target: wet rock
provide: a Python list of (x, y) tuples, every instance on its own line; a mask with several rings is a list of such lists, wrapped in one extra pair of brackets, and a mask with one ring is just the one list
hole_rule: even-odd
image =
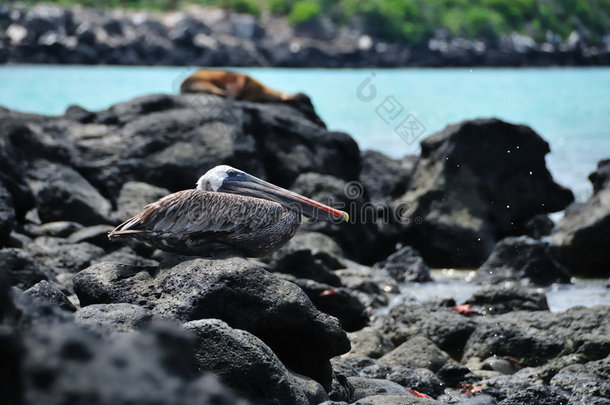
[(349, 332), (361, 329), (368, 324), (369, 319), (367, 315), (366, 307), (362, 304), (360, 300), (346, 288), (335, 287), (309, 280), (299, 279), (291, 279), (297, 285), (304, 291), (315, 306), (319, 310), (335, 317), (339, 320), (343, 329)]
[(378, 359), (379, 364), (387, 365), (391, 367), (406, 366), (413, 368), (427, 368), (434, 372), (439, 370), (444, 365), (452, 361), (448, 354), (439, 349), (432, 341), (422, 336), (415, 336), (408, 340)]
[(87, 225), (93, 225), (107, 222), (111, 207), (109, 202), (85, 179), (72, 168), (58, 164), (39, 162), (32, 170), (30, 176), (34, 177), (31, 187), (36, 190), (36, 205), (40, 219), (44, 222), (64, 220), (72, 221)]
[(140, 330), (150, 326), (153, 320), (153, 316), (151, 312), (137, 305), (131, 304), (120, 303), (116, 304), (96, 304), (81, 308), (75, 313), (75, 320), (78, 324), (95, 326), (95, 329), (104, 329), (111, 333), (120, 332), (128, 332), (136, 330)]
[(410, 368), (401, 366), (392, 369), (391, 373), (387, 376), (388, 380), (392, 381), (406, 388), (411, 389), (435, 398), (442, 394), (446, 386), (444, 382), (440, 379), (431, 371), (425, 368)]
[(598, 166), (598, 171), (589, 176), (597, 190), (585, 203), (575, 203), (567, 208), (564, 216), (557, 224), (551, 235), (550, 243), (553, 254), (576, 275), (584, 276), (603, 277), (609, 276), (608, 270), (610, 262), (610, 254), (606, 248), (610, 242), (610, 188), (607, 181), (606, 173), (608, 165), (604, 160)]
[(513, 374), (520, 369), (519, 365), (514, 360), (510, 358), (505, 358), (491, 357), (484, 360), (481, 365), (481, 370), (488, 370), (497, 371), (503, 374)]
[(601, 360), (589, 362), (585, 364), (574, 364), (564, 368), (552, 378), (550, 384), (565, 390), (575, 395), (590, 397), (610, 398), (610, 380), (608, 377), (610, 374), (610, 357)]
[(525, 236), (505, 238), (497, 244), (492, 254), (476, 273), (475, 281), (486, 284), (496, 284), (508, 281), (525, 281), (544, 286), (557, 282), (564, 283), (569, 283), (571, 277), (569, 273), (552, 255), (547, 244)]
[(280, 404), (287, 403), (308, 405), (309, 401), (300, 387), (297, 381), (289, 372), (271, 350), (260, 339), (245, 331), (234, 329), (218, 319), (195, 320), (184, 324), (184, 328), (194, 333), (195, 337), (195, 349), (197, 362), (200, 369), (210, 371), (220, 377), (221, 381), (234, 389), (243, 396), (257, 403), (264, 404)]
[(244, 259), (235, 257), (215, 260), (203, 259), (188, 260), (167, 268), (144, 268), (108, 263), (96, 264), (78, 274), (74, 280), (74, 287), (82, 306), (98, 303), (136, 303), (163, 317), (187, 321), (208, 318), (222, 319), (233, 328), (243, 329), (255, 335), (268, 345), (286, 366), (300, 373), (313, 378), (329, 389), (331, 379), (330, 358), (348, 351), (349, 342), (337, 319), (316, 310), (303, 291), (295, 285), (267, 272)]
[(68, 298), (57, 284), (44, 280), (42, 280), (24, 292), (28, 295), (39, 299), (43, 299), (56, 305), (63, 309), (74, 313), (76, 310), (75, 306), (70, 302)]
[(430, 270), (416, 250), (409, 246), (407, 246), (390, 255), (387, 259), (375, 264), (374, 268), (384, 269), (394, 279), (399, 282), (423, 282), (432, 281), (430, 274)]
[(519, 310), (532, 311), (549, 310), (546, 295), (542, 292), (515, 285), (506, 286), (491, 286), (478, 291), (471, 296), (465, 303), (471, 305), (475, 311), (492, 314), (499, 314)]
[(11, 195), (7, 189), (3, 185), (0, 181), (0, 247), (4, 245), (8, 239), (11, 232), (15, 224), (16, 220), (16, 216), (15, 211), (13, 205), (13, 200)]
[(51, 270), (38, 262), (30, 255), (22, 250), (14, 248), (6, 248), (0, 250), (0, 268), (2, 272), (9, 275), (10, 283), (15, 286), (24, 290), (34, 286), (39, 282), (44, 280), (48, 281), (56, 280)]
[(472, 382), (473, 380), (470, 369), (468, 367), (458, 363), (452, 362), (447, 363), (436, 372), (437, 376), (443, 381), (446, 386), (454, 388), (461, 386), (462, 384), (466, 384)]
[(390, 381), (382, 379), (376, 379), (357, 377), (347, 377), (350, 384), (354, 387), (354, 391), (352, 401), (356, 401), (369, 396), (378, 395), (408, 395), (404, 388), (400, 385)]
[(404, 242), (416, 248), (429, 265), (441, 267), (470, 267), (480, 265), (491, 253), (494, 245), (498, 238), (518, 233), (527, 221), (535, 215), (561, 210), (574, 200), (572, 193), (554, 182), (546, 167), (544, 157), (549, 151), (549, 145), (529, 127), (511, 124), (495, 119), (481, 119), (454, 124), (422, 141), (422, 154), (411, 179), (408, 191), (394, 202), (395, 208), (402, 204), (408, 204), (412, 209), (410, 217), (415, 219), (403, 226)]
[(333, 271), (343, 267), (342, 263), (338, 260), (343, 256), (341, 249), (334, 240), (324, 234), (313, 232), (304, 232), (297, 235), (277, 251), (273, 253), (269, 262), (270, 267), (279, 272), (289, 274), (297, 278), (313, 280), (322, 283), (328, 284), (337, 287), (341, 285), (341, 280)]

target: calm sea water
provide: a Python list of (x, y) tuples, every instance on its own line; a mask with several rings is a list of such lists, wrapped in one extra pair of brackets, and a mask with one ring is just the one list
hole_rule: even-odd
[[(319, 113), (332, 129), (343, 130), (354, 136), (362, 148), (376, 149), (395, 157), (419, 151), (418, 141), (408, 143), (393, 131), (396, 125), (409, 116), (424, 127), (417, 140), (460, 120), (479, 117), (498, 117), (512, 122), (529, 124), (550, 143), (552, 151), (546, 161), (557, 181), (571, 188), (581, 200), (586, 199), (591, 190), (587, 177), (601, 158), (610, 158), (610, 68), (560, 68), (554, 69), (436, 69), (355, 70), (241, 69), (271, 86), (290, 92), (303, 91), (310, 95)], [(61, 114), (70, 104), (78, 104), (89, 109), (102, 109), (114, 103), (154, 92), (176, 93), (180, 82), (195, 69), (174, 67), (45, 66), (0, 66), (0, 105), (18, 110), (48, 114)]]

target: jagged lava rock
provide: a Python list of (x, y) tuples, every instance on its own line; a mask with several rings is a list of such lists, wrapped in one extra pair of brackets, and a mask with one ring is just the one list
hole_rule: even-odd
[(205, 319), (188, 322), (182, 326), (195, 334), (195, 350), (197, 362), (201, 370), (211, 371), (219, 377), (223, 383), (234, 389), (243, 396), (259, 404), (285, 404), (308, 405), (309, 401), (296, 380), (284, 366), (272, 351), (260, 339), (245, 331), (232, 328), (222, 321), (217, 319)]
[(255, 335), (267, 344), (288, 368), (317, 380), (329, 390), (331, 378), (330, 358), (348, 351), (350, 347), (349, 341), (338, 320), (318, 311), (300, 288), (242, 258), (234, 257), (225, 259), (197, 259), (184, 261), (170, 268), (143, 268), (112, 263), (96, 264), (81, 272), (74, 278), (74, 287), (82, 306), (98, 303), (134, 303), (142, 306), (162, 317), (187, 321), (209, 318), (221, 319), (232, 327), (245, 330)]
[(23, 289), (27, 289), (33, 286), (43, 280), (55, 280), (53, 273), (49, 268), (41, 264), (30, 255), (21, 249), (11, 248), (0, 249), (0, 268), (2, 273), (8, 275), (11, 284)]
[(474, 309), (484, 313), (497, 314), (505, 313), (517, 310), (527, 310), (532, 311), (549, 310), (546, 295), (542, 292), (516, 285), (504, 286), (490, 286), (475, 293), (463, 303), (471, 305)]
[(16, 221), (16, 217), (12, 196), (9, 192), (3, 185), (0, 180), (0, 247), (2, 247), (7, 241)]
[(509, 237), (502, 240), (496, 245), (492, 254), (478, 270), (474, 279), (477, 283), (488, 284), (496, 284), (508, 281), (519, 282), (523, 280), (538, 285), (546, 286), (556, 282), (563, 283), (570, 283), (571, 276), (567, 269), (559, 263), (551, 253), (548, 244), (526, 236), (520, 237)]
[(374, 268), (384, 269), (393, 278), (399, 282), (423, 282), (432, 281), (429, 268), (416, 250), (409, 246), (405, 246), (396, 252), (392, 254), (386, 259), (375, 264)]
[(510, 124), (496, 119), (479, 119), (451, 125), (421, 142), (422, 153), (412, 176), (407, 192), (394, 202), (395, 209), (406, 203), (410, 208), (410, 217), (414, 220), (403, 223), (403, 240), (418, 249), (428, 264), (434, 267), (472, 267), (480, 265), (490, 254), (496, 241), (503, 237), (518, 233), (526, 222), (536, 214), (558, 211), (566, 207), (573, 199), (572, 193), (554, 182), (545, 164), (545, 155), (550, 151), (548, 143), (527, 126)]
[(605, 277), (610, 276), (610, 214), (610, 185), (608, 179), (608, 173), (610, 169), (610, 160), (605, 160), (598, 163), (598, 170), (589, 176), (594, 186), (594, 193), (586, 202), (573, 204), (566, 209), (564, 217), (558, 222), (552, 233), (550, 242), (552, 251), (562, 263), (566, 265), (575, 275)]

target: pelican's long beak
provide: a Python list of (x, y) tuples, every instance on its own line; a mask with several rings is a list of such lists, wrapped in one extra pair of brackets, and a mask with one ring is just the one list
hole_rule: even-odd
[(274, 201), (279, 203), (291, 210), (298, 212), (307, 217), (322, 220), (333, 221), (342, 220), (348, 223), (349, 219), (348, 213), (320, 203), (296, 193), (277, 186), (246, 173), (242, 173), (237, 178), (229, 180), (225, 180), (218, 191), (222, 191)]

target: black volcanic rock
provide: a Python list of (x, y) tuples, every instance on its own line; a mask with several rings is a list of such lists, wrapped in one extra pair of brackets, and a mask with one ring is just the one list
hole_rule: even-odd
[(295, 285), (261, 269), (244, 259), (235, 257), (224, 259), (197, 259), (184, 261), (170, 268), (145, 268), (108, 263), (94, 265), (78, 274), (74, 280), (74, 288), (83, 306), (99, 303), (133, 303), (143, 306), (161, 317), (188, 321), (207, 318), (221, 319), (234, 328), (246, 330), (264, 341), (276, 354), (285, 365), (293, 370), (317, 380), (328, 389), (331, 381), (330, 358), (348, 351), (350, 344), (337, 319), (317, 311), (304, 292)]
[(472, 306), (477, 312), (495, 314), (505, 313), (517, 310), (527, 310), (532, 311), (549, 310), (548, 304), (545, 294), (516, 285), (511, 287), (497, 286), (492, 286), (476, 292), (467, 300), (464, 303)]
[(52, 270), (38, 262), (30, 255), (20, 249), (12, 248), (0, 249), (0, 269), (2, 273), (7, 275), (11, 284), (22, 289), (27, 289), (35, 285), (42, 280), (55, 280)]
[(400, 282), (423, 282), (432, 281), (430, 274), (430, 270), (417, 251), (410, 246), (406, 246), (389, 256), (384, 260), (375, 264), (374, 267), (387, 271), (391, 277)]
[(606, 159), (598, 162), (597, 166), (597, 170), (589, 175), (589, 179), (593, 185), (593, 189), (594, 193), (606, 188), (610, 188), (610, 159)]
[(183, 327), (195, 335), (195, 356), (200, 370), (210, 371), (219, 377), (221, 381), (245, 397), (259, 404), (284, 404), (309, 405), (309, 402), (298, 382), (290, 373), (271, 350), (257, 337), (245, 331), (231, 328), (223, 321), (216, 319), (203, 319), (185, 323)]
[(11, 232), (16, 222), (16, 217), (12, 197), (8, 190), (3, 186), (2, 182), (0, 182), (0, 247), (2, 247), (8, 239)]
[(408, 191), (394, 203), (396, 208), (407, 203), (412, 209), (410, 216), (412, 220), (404, 223), (404, 240), (419, 250), (429, 265), (443, 267), (448, 266), (467, 267), (478, 266), (489, 256), (496, 241), (505, 236), (518, 234), (529, 219), (538, 214), (562, 210), (574, 199), (571, 192), (555, 183), (545, 164), (545, 155), (550, 151), (548, 143), (530, 128), (522, 125), (514, 125), (495, 119), (480, 119), (452, 125), (422, 141), (422, 154), (413, 173)]
[(556, 282), (569, 283), (571, 276), (567, 269), (560, 264), (551, 253), (549, 247), (546, 243), (524, 236), (519, 237), (509, 237), (504, 239), (497, 244), (492, 254), (478, 270), (475, 277), (475, 281), (486, 284), (496, 284), (508, 281), (527, 281), (537, 285), (549, 285)]
[(594, 186), (594, 194), (585, 202), (572, 204), (566, 209), (564, 217), (558, 222), (551, 235), (550, 243), (552, 251), (562, 263), (568, 267), (575, 275), (602, 277), (610, 276), (610, 234), (610, 189), (608, 179), (608, 161), (603, 161), (598, 164), (598, 170), (589, 176)]

